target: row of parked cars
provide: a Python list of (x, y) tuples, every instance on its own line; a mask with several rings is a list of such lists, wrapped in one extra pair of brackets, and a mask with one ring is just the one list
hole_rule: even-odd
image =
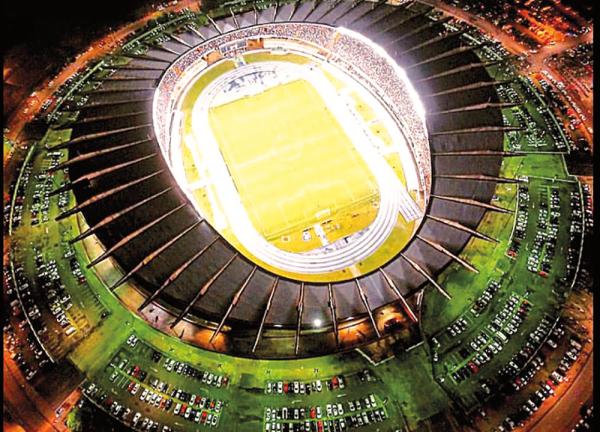
[(447, 333), (449, 337), (455, 337), (463, 333), (467, 328), (467, 323), (466, 319), (461, 317), (455, 321), (446, 329), (446, 333)]
[(555, 341), (564, 336), (565, 332), (564, 326), (562, 324), (558, 323), (550, 333), (551, 325), (551, 321), (545, 316), (536, 327), (529, 335), (528, 337), (533, 343), (537, 344), (541, 343), (544, 339), (546, 335), (550, 332), (549, 336), (546, 340), (546, 345), (552, 349), (558, 348)]
[(587, 234), (593, 233), (593, 208), (592, 195), (588, 184), (582, 184), (582, 191), (584, 204), (585, 220), (585, 230)]
[(500, 283), (495, 280), (491, 280), (486, 288), (483, 292), (475, 301), (471, 309), (474, 316), (479, 316), (487, 307), (490, 303), (495, 294), (497, 293), (500, 288)]
[[(544, 339), (537, 336), (541, 336), (537, 332), (541, 331), (545, 332), (542, 338), (550, 332), (551, 325), (551, 321), (548, 317), (544, 317), (533, 332), (529, 335), (536, 333), (536, 337), (533, 339), (529, 337), (519, 352), (512, 356), (510, 361), (498, 371), (498, 377), (500, 382), (511, 382), (512, 390), (519, 391), (527, 385), (534, 374), (543, 365), (544, 361), (543, 354), (539, 352), (539, 348)], [(557, 339), (564, 333), (564, 329), (561, 325), (557, 324), (551, 334)]]
[[(12, 217), (12, 226), (14, 230), (21, 225), (24, 207), (25, 194), (33, 169), (33, 164), (31, 161), (22, 166), (16, 174), (21, 177), (17, 187), (17, 181), (12, 182), (9, 187), (9, 193), (13, 200)], [(5, 211), (5, 217), (10, 217), (10, 205)]]
[(49, 357), (41, 345), (50, 342), (50, 336), (47, 325), (44, 322), (41, 317), (40, 309), (32, 293), (30, 283), (22, 266), (14, 264), (14, 281), (12, 275), (7, 266), (3, 274), (7, 288), (6, 292), (12, 307), (12, 312), (15, 316), (20, 315), (18, 307), (28, 317), (21, 320), (17, 325), (20, 331), (26, 333), (26, 337), (29, 344), (32, 348), (39, 363), (35, 366), (24, 361), (18, 361), (19, 366), (22, 369), (27, 380), (32, 379), (38, 369), (48, 364)]
[[(150, 383), (150, 387), (143, 387), (139, 400), (153, 407), (168, 412), (173, 406), (173, 414), (181, 417), (187, 420), (202, 424), (213, 426), (217, 426), (219, 414), (223, 406), (222, 400), (213, 400), (183, 391), (182, 389), (174, 388), (169, 391), (169, 384), (154, 378)], [(127, 390), (130, 394), (135, 395), (142, 389), (141, 385), (132, 380), (128, 385)], [(133, 370), (132, 376), (142, 381), (146, 378), (146, 372), (141, 370), (136, 365)]]
[[(479, 317), (490, 304), (494, 296), (501, 286), (499, 281), (491, 279), (486, 288), (473, 303), (469, 312), (475, 317)], [(444, 331), (447, 336), (451, 339), (455, 338), (464, 333), (469, 328), (469, 323), (467, 320), (468, 311), (446, 327)], [(433, 362), (439, 362), (439, 355), (438, 351), (442, 344), (438, 340), (436, 336), (431, 338), (433, 354), (432, 358)], [(463, 359), (468, 358), (471, 352), (468, 347), (463, 347), (459, 352)], [(486, 342), (481, 342), (483, 338), (487, 341), (488, 335), (482, 333), (475, 339), (474, 344)], [(494, 347), (490, 347), (493, 351), (495, 344)]]
[[(572, 146), (573, 144), (570, 133), (564, 129), (567, 142), (562, 138), (560, 131), (553, 118), (553, 115), (549, 109), (544, 107), (537, 110), (545, 122), (545, 129), (552, 138), (551, 143), (552, 141), (558, 150), (566, 150), (567, 146)], [(560, 100), (556, 93), (546, 80), (540, 78), (539, 82), (544, 93), (540, 97), (547, 101), (552, 105), (559, 107), (564, 105)], [(523, 88), (528, 97), (537, 97), (533, 92), (538, 92), (531, 78), (529, 77), (520, 77)]]
[(311, 421), (307, 420), (303, 422), (282, 422), (284, 423), (268, 422), (265, 425), (265, 431), (270, 432), (342, 432), (352, 428), (359, 428), (370, 424), (384, 421), (388, 417), (381, 407), (380, 409), (370, 410), (340, 418), (325, 420), (319, 420)]
[(374, 394), (370, 394), (364, 398), (348, 401), (346, 411), (344, 408), (344, 403), (340, 402), (336, 403), (327, 403), (324, 410), (319, 406), (309, 407), (293, 407), (271, 408), (266, 408), (266, 419), (271, 421), (280, 420), (289, 420), (320, 419), (323, 417), (338, 417), (343, 416), (348, 413), (358, 412), (364, 409), (377, 408), (377, 402)]
[(560, 280), (563, 284), (567, 286), (571, 284), (575, 277), (575, 274), (578, 268), (580, 256), (582, 239), (584, 230), (583, 226), (584, 222), (581, 216), (581, 197), (578, 191), (570, 191), (570, 205), (572, 213), (572, 217), (570, 223), (569, 242), (566, 255), (567, 259), (566, 266), (566, 274)]
[(493, 317), (492, 321), (487, 327), (487, 331), (483, 330), (469, 342), (469, 345), (462, 348), (459, 353), (463, 359), (469, 359), (467, 363), (450, 374), (456, 382), (460, 382), (479, 372), (480, 368), (491, 361), (499, 352), (503, 350), (503, 345), (507, 344), (510, 336), (514, 334), (525, 319), (531, 307), (529, 302), (512, 293), (503, 308)]
[[(30, 209), (30, 217), (31, 215), (30, 223), (32, 227), (42, 223), (48, 222), (49, 218), (50, 199), (50, 195), (49, 195), (53, 188), (53, 179), (51, 175), (45, 172), (42, 172), (35, 175), (36, 184), (35, 182)], [(55, 163), (47, 165), (49, 166), (58, 165), (58, 159), (54, 159)]]
[[(508, 416), (496, 430), (500, 432), (509, 431), (524, 424), (539, 408), (544, 401), (554, 395), (556, 387), (565, 380), (565, 374), (579, 355), (583, 347), (580, 340), (573, 336), (569, 340), (567, 349), (558, 366), (545, 381), (540, 382), (539, 387), (530, 394), (519, 410)], [(540, 370), (544, 363), (544, 355), (539, 353), (527, 363), (526, 359), (529, 352), (523, 350), (519, 353), (520, 357), (514, 356), (509, 365), (501, 371), (504, 375), (503, 379), (512, 374), (519, 373), (511, 383), (513, 391), (520, 391), (531, 381), (536, 372)], [(550, 335), (557, 339), (564, 335), (564, 327), (558, 322)], [(532, 341), (528, 341), (525, 348), (533, 349)], [(524, 361), (528, 365), (520, 370)], [(556, 345), (548, 347), (554, 349)]]
[(519, 252), (521, 245), (521, 243), (525, 238), (527, 230), (529, 215), (529, 204), (530, 198), (528, 185), (524, 183), (520, 183), (518, 187), (518, 206), (515, 218), (515, 225), (513, 231), (511, 244), (507, 252), (509, 257), (516, 258)]
[(531, 253), (530, 259), (533, 259), (532, 268), (528, 269), (545, 277), (550, 273), (556, 250), (557, 239), (559, 223), (561, 218), (561, 211), (559, 189), (554, 187), (550, 189), (550, 197), (547, 196), (547, 188), (542, 188), (541, 192), (540, 207), (537, 226), (539, 234), (543, 234), (543, 238), (540, 240), (539, 244), (534, 242), (534, 247)]
[[(222, 400), (205, 397), (185, 391), (155, 377), (151, 377), (148, 387), (141, 385), (147, 377), (147, 371), (143, 370), (137, 365), (132, 365), (127, 369), (127, 373), (137, 380), (131, 380), (126, 390), (133, 396), (141, 391), (140, 400), (155, 408), (168, 412), (173, 408), (173, 414), (181, 417), (188, 421), (209, 426), (217, 426), (220, 414), (224, 404)], [(119, 354), (110, 364), (114, 366), (118, 364), (117, 369), (124, 369), (129, 360)], [(135, 348), (141, 341), (133, 332), (126, 341), (127, 346)], [(161, 352), (151, 349), (151, 359), (155, 362), (159, 362), (162, 357)], [(116, 369), (110, 377), (111, 383), (116, 377), (118, 372)]]
[(220, 413), (222, 405), (222, 401), (217, 401), (217, 405), (214, 405), (214, 401), (211, 401), (211, 405), (216, 412), (212, 412), (198, 408), (193, 408), (191, 404), (189, 405), (185, 403), (177, 403), (174, 409), (173, 414), (181, 417), (191, 422), (212, 427), (217, 427), (219, 420)]
[(529, 395), (529, 397), (523, 404), (518, 411), (506, 417), (500, 426), (495, 430), (498, 432), (502, 432), (511, 431), (517, 427), (522, 427), (529, 418), (539, 409), (546, 399), (547, 399), (555, 395), (555, 385), (550, 379), (541, 383), (537, 389)]
[(94, 383), (91, 383), (84, 388), (83, 393), (86, 397), (108, 413), (122, 422), (128, 425), (135, 430), (151, 432), (173, 432), (172, 428), (166, 425), (161, 426), (158, 422), (144, 415), (140, 412), (135, 412), (130, 408), (124, 406), (110, 397), (108, 392), (104, 390), (99, 386)]
[(44, 262), (40, 249), (34, 249), (37, 272), (37, 286), (41, 288), (41, 292), (45, 293), (49, 308), (56, 321), (63, 330), (66, 336), (68, 337), (76, 333), (77, 329), (70, 315), (70, 310), (73, 306), (70, 294), (66, 291), (66, 287), (62, 284), (57, 263), (55, 259), (51, 259), (46, 262)]
[(197, 369), (186, 363), (175, 360), (167, 357), (163, 365), (165, 369), (170, 372), (174, 372), (180, 375), (184, 375), (208, 385), (213, 386), (218, 388), (227, 386), (229, 381), (227, 376), (218, 374), (204, 370)]
[(345, 378), (341, 375), (336, 375), (330, 379), (321, 381), (320, 379), (308, 382), (294, 381), (289, 382), (287, 381), (275, 381), (277, 382), (267, 381), (265, 391), (268, 394), (289, 394), (293, 395), (302, 394), (311, 394), (311, 392), (322, 392), (324, 388), (329, 390), (344, 389), (346, 385), (345, 382)]

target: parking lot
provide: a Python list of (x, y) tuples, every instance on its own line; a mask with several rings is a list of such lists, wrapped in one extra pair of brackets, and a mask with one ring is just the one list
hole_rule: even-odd
[[(553, 310), (561, 301), (562, 292), (568, 292), (570, 287), (568, 283), (577, 265), (576, 257), (581, 238), (581, 215), (577, 183), (557, 180), (543, 175), (544, 170), (558, 172), (551, 166), (544, 167), (543, 162), (530, 157), (508, 159), (503, 166), (506, 175), (527, 180), (517, 185), (500, 187), (498, 197), (505, 201), (512, 194), (516, 211), (508, 227), (508, 239), (495, 246), (484, 242), (477, 244), (479, 250), (489, 249), (488, 258), (496, 263), (493, 269), (479, 267), (480, 274), (462, 278), (460, 284), (448, 285), (450, 278), (443, 285), (452, 292), (461, 293), (462, 305), (455, 304), (452, 310), (444, 310), (442, 314), (453, 318), (440, 328), (442, 321), (438, 320), (437, 331), (430, 336), (429, 343), (436, 379), (468, 407), (473, 407), (473, 415), (497, 391), (499, 378), (496, 372), (514, 362), (513, 356), (525, 349), (533, 353), (536, 342), (528, 336), (540, 340), (548, 335), (539, 326), (544, 319), (554, 322), (557, 316)], [(538, 170), (540, 177), (521, 174)], [(502, 239), (490, 231), (485, 234)], [(469, 296), (463, 294), (468, 285)], [(503, 250), (505, 258), (498, 256)], [(493, 214), (490, 219), (501, 217)]]

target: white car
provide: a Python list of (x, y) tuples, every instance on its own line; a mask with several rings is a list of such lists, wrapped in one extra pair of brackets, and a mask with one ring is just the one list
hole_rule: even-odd
[(134, 335), (136, 334), (131, 334), (127, 340), (127, 344), (131, 346), (131, 347), (135, 347), (136, 343), (137, 345), (138, 338)]
[(134, 415), (132, 422), (133, 426), (134, 424), (135, 426), (141, 417), (141, 414), (142, 413), (138, 412)]
[(322, 390), (322, 385), (321, 380), (317, 380), (316, 383), (316, 390), (319, 392), (323, 391)]

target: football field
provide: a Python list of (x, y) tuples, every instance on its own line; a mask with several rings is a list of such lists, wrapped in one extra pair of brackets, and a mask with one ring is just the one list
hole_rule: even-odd
[(307, 81), (300, 79), (268, 89), (262, 93), (210, 108), (209, 123), (245, 208), (255, 228), (268, 240), (280, 248), (294, 252), (309, 250), (322, 245), (312, 227), (319, 222), (329, 243), (363, 229), (376, 217), (379, 195), (375, 178), (338, 121), (329, 110), (317, 90)]

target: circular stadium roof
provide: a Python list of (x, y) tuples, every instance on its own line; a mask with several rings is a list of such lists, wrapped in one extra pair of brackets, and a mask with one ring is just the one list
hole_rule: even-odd
[[(494, 102), (498, 101), (491, 79), (471, 47), (464, 45), (457, 33), (444, 30), (444, 22), (425, 17), (422, 7), (342, 2), (328, 9), (307, 4), (290, 5), (215, 19), (202, 26), (183, 19), (179, 31), (144, 53), (129, 45), (119, 57), (107, 60), (114, 71), (98, 88), (90, 91), (70, 141), (62, 145), (69, 148), (69, 174), (78, 205), (61, 217), (80, 212), (86, 219), (80, 239), (95, 234), (106, 250), (92, 261), (91, 266), (110, 257), (124, 275), (112, 284), (114, 290), (130, 279), (145, 299), (140, 310), (153, 303), (172, 314), (174, 323), (182, 320), (217, 330), (226, 336), (225, 349), (234, 354), (279, 357), (316, 355), (360, 345), (381, 337), (386, 332), (376, 312), (397, 305), (407, 324), (418, 318), (418, 295), (427, 284), (447, 295), (435, 281), (435, 276), (453, 261), (475, 272), (476, 268), (458, 256), (486, 211), (505, 211), (491, 204), (502, 157), (503, 142), (502, 117)], [(336, 34), (328, 49), (347, 41), (342, 47), (362, 53), (366, 38), (381, 47), (393, 62), (395, 72), (375, 81), (372, 70), (364, 74), (378, 85), (389, 110), (403, 128), (408, 118), (416, 118), (410, 125), (421, 132), (407, 134), (424, 195), (419, 203), (425, 214), (409, 241), (378, 267), (339, 280), (317, 281), (285, 276), (247, 257), (204, 218), (173, 174), (168, 146), (176, 98), (164, 91), (174, 72), (185, 78), (183, 62), (201, 52), (200, 61), (214, 64), (232, 59), (255, 48), (255, 38), (239, 38), (261, 30), (265, 40), (269, 34), (265, 29), (285, 28), (293, 23), (308, 23)], [(402, 83), (419, 94), (426, 116), (426, 132), (410, 95), (400, 104), (392, 96)], [(339, 326), (364, 323), (363, 337), (343, 345), (338, 338)], [(293, 350), (274, 348), (278, 337), (296, 337)], [(381, 50), (371, 47), (383, 63), (370, 63), (370, 67), (390, 64)], [(361, 68), (359, 55), (344, 61), (346, 67)], [(462, 107), (481, 107), (476, 117)], [(459, 74), (452, 72), (469, 65), (470, 73)], [(420, 145), (427, 136), (427, 146)]]

